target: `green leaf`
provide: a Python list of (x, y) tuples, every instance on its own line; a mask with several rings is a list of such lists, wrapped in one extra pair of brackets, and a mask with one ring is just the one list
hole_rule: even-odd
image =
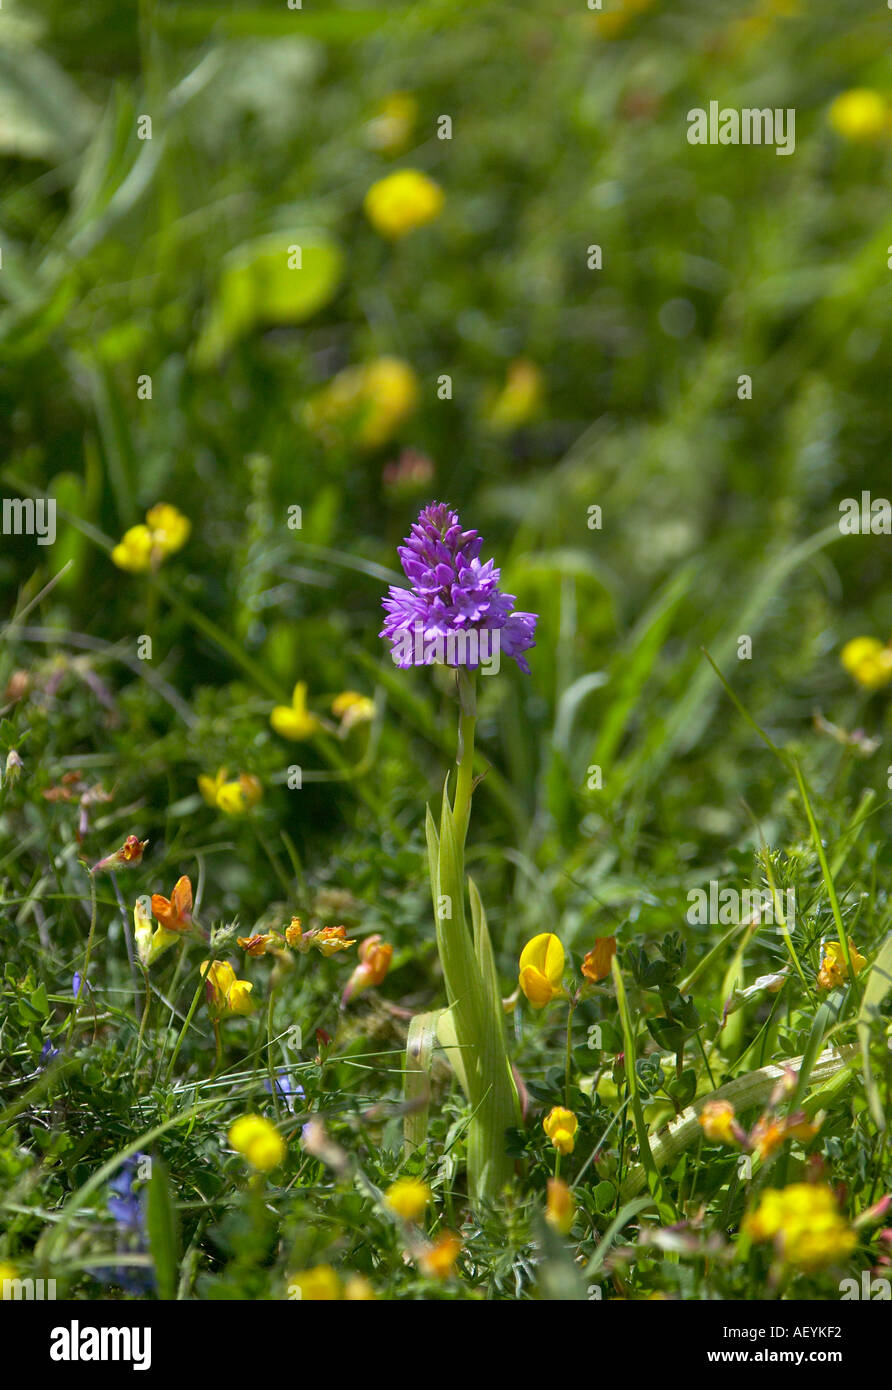
[(176, 1208), (171, 1195), (168, 1170), (162, 1159), (152, 1158), (152, 1171), (147, 1190), (147, 1229), (151, 1254), (154, 1262), (158, 1294), (161, 1299), (172, 1301), (176, 1296), (179, 1255), (179, 1240)]
[(438, 1023), (443, 1009), (416, 1015), (410, 1023), (404, 1060), (404, 1100), (414, 1106), (404, 1117), (404, 1150), (407, 1160), (426, 1142), (428, 1124), (430, 1096), (430, 1075), (434, 1048), (438, 1038)]
[(889, 933), (881, 945), (868, 977), (857, 1021), (858, 1036), (862, 1054), (865, 1082), (871, 1114), (879, 1130), (886, 1129), (886, 1119), (878, 1087), (874, 1076), (869, 1052), (871, 1024), (880, 1017), (879, 1009), (892, 985), (892, 933)]

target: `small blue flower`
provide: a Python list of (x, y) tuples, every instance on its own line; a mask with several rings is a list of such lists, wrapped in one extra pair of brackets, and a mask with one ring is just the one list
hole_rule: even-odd
[[(142, 1164), (149, 1160), (147, 1154), (139, 1153), (125, 1159), (116, 1175), (108, 1183), (111, 1194), (107, 1199), (107, 1207), (116, 1224), (119, 1235), (118, 1252), (125, 1253), (146, 1254), (149, 1250), (146, 1227), (146, 1209), (143, 1192), (133, 1192), (133, 1182)], [(127, 1292), (137, 1294), (150, 1292), (155, 1286), (154, 1271), (128, 1266), (118, 1266), (112, 1272), (112, 1279)]]
[[(295, 1107), (295, 1099), (305, 1100), (305, 1091), (302, 1085), (295, 1082), (290, 1074), (285, 1069), (278, 1071), (275, 1084), (277, 1094), (283, 1101), (289, 1113), (294, 1113)], [(268, 1078), (264, 1082), (264, 1088), (268, 1094), (272, 1094), (272, 1088)]]

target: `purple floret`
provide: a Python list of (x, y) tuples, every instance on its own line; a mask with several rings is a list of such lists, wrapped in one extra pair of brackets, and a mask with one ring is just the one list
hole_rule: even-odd
[[(501, 653), (513, 658), (524, 673), (531, 669), (522, 653), (535, 645), (536, 614), (513, 611), (515, 597), (498, 589), (500, 573), (493, 560), (479, 561), (482, 540), (476, 531), (462, 531), (458, 516), (446, 504), (434, 503), (423, 509), (398, 553), (411, 588), (392, 586), (383, 603), (386, 615), (384, 627), (379, 635), (390, 641), (395, 663), (402, 668), (437, 663), (474, 667), (491, 659), (495, 640)], [(471, 635), (498, 632), (498, 639)]]

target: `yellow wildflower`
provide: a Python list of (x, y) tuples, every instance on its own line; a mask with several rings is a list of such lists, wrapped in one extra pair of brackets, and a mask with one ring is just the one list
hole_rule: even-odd
[(330, 1265), (320, 1265), (289, 1276), (287, 1283), (289, 1298), (301, 1301), (338, 1301), (342, 1295), (341, 1285), (338, 1275)]
[(316, 717), (306, 710), (307, 683), (301, 681), (295, 685), (290, 706), (276, 706), (270, 716), (270, 723), (273, 729), (282, 736), (295, 741), (308, 739), (318, 732), (320, 725)]
[(438, 218), (443, 206), (444, 196), (439, 185), (422, 172), (412, 169), (403, 169), (388, 175), (371, 186), (364, 199), (364, 209), (375, 230), (390, 240), (398, 240), (413, 230)]
[(265, 955), (269, 946), (281, 942), (281, 938), (274, 932), (264, 933), (256, 933), (248, 937), (237, 937), (237, 943), (249, 956), (258, 957)]
[(370, 721), (374, 718), (376, 709), (374, 701), (370, 698), (354, 691), (344, 691), (333, 700), (331, 708), (334, 716), (341, 721), (339, 732), (342, 737), (353, 727), (357, 724)]
[(287, 1153), (287, 1145), (276, 1127), (264, 1117), (256, 1114), (248, 1114), (237, 1119), (230, 1128), (228, 1138), (232, 1147), (248, 1161), (251, 1166), (260, 1171), (269, 1171), (282, 1163)]
[(547, 1222), (564, 1236), (570, 1232), (575, 1212), (575, 1203), (571, 1189), (562, 1178), (549, 1178), (547, 1184), (547, 1200), (545, 1216)]
[(377, 1297), (371, 1284), (363, 1275), (353, 1274), (347, 1278), (343, 1287), (343, 1297), (345, 1301), (375, 1301)]
[(146, 513), (146, 522), (152, 534), (153, 544), (164, 556), (177, 552), (185, 545), (191, 532), (191, 522), (175, 507), (166, 503), (158, 503)]
[(388, 1188), (384, 1198), (386, 1205), (406, 1222), (420, 1222), (432, 1197), (431, 1188), (418, 1178), (403, 1178), (398, 1180)]
[(519, 359), (509, 365), (505, 384), (491, 406), (488, 415), (490, 426), (499, 431), (510, 431), (525, 423), (535, 415), (542, 401), (544, 388), (544, 379), (541, 371), (532, 361)]
[(784, 1264), (805, 1269), (817, 1269), (844, 1258), (853, 1250), (857, 1242), (856, 1235), (839, 1211), (832, 1190), (825, 1184), (798, 1183), (781, 1190), (770, 1190), (764, 1193), (756, 1210), (745, 1218), (743, 1228), (755, 1242), (773, 1240), (778, 1256)]
[(418, 104), (414, 96), (407, 92), (397, 91), (388, 95), (380, 104), (375, 115), (366, 128), (366, 140), (371, 147), (390, 154), (398, 153), (406, 146), (417, 118)]
[(551, 933), (542, 933), (531, 939), (524, 948), (519, 961), (519, 986), (534, 1009), (540, 1010), (554, 999), (566, 995), (561, 983), (565, 961), (563, 946), (558, 937)]
[(226, 782), (228, 773), (226, 768), (220, 768), (214, 777), (202, 773), (197, 779), (199, 790), (206, 803), (213, 808), (217, 808), (217, 796), (220, 789)]
[(152, 566), (153, 544), (152, 534), (148, 526), (142, 524), (131, 527), (127, 530), (121, 540), (112, 550), (111, 557), (114, 564), (119, 568), (131, 573), (147, 572)]
[(134, 938), (139, 959), (144, 969), (148, 969), (167, 949), (181, 939), (180, 933), (167, 929), (163, 926), (153, 927), (151, 912), (151, 898), (146, 894), (137, 899), (134, 905)]
[[(817, 980), (819, 989), (829, 990), (842, 984), (849, 977), (842, 942), (836, 941), (824, 943), (824, 952)], [(859, 974), (866, 963), (866, 958), (858, 953), (851, 938), (848, 938), (849, 953), (855, 977)]]
[(698, 1120), (707, 1141), (732, 1145), (740, 1142), (741, 1132), (737, 1124), (733, 1104), (724, 1100), (713, 1100), (706, 1103), (698, 1116)]
[(122, 539), (112, 550), (111, 557), (117, 567), (132, 573), (140, 573), (158, 567), (165, 557), (178, 551), (185, 545), (191, 531), (191, 522), (178, 509), (167, 503), (159, 503), (152, 507), (146, 515), (146, 523), (133, 526), (126, 531)]
[(578, 1127), (578, 1121), (576, 1116), (571, 1110), (555, 1105), (543, 1121), (543, 1128), (547, 1136), (558, 1153), (564, 1155), (572, 1153), (575, 1145), (575, 1137)]
[(347, 442), (366, 449), (374, 449), (386, 443), (416, 408), (420, 394), (417, 378), (411, 367), (401, 359), (385, 355), (364, 364), (349, 366), (340, 372), (307, 403), (303, 414), (308, 426), (330, 446)]
[(311, 944), (326, 958), (348, 949), (355, 944), (355, 940), (346, 938), (346, 927), (341, 925), (325, 927), (311, 934)]
[(253, 1012), (254, 1004), (250, 997), (253, 987), (253, 983), (237, 979), (232, 968), (227, 962), (217, 961), (210, 963), (206, 961), (201, 965), (202, 972), (207, 971), (205, 982), (207, 1003), (212, 1019), (217, 1020), (232, 1015), (248, 1015)]
[(216, 804), (220, 810), (229, 815), (238, 815), (254, 808), (262, 798), (262, 786), (258, 778), (250, 774), (240, 773), (237, 781), (224, 782), (217, 791)]
[(851, 640), (843, 647), (840, 658), (842, 664), (857, 683), (871, 690), (878, 689), (888, 684), (892, 677), (892, 648), (871, 637), (860, 637)]
[(872, 143), (889, 131), (889, 107), (884, 96), (874, 90), (866, 88), (854, 88), (837, 95), (829, 110), (829, 123), (841, 135), (853, 142)]

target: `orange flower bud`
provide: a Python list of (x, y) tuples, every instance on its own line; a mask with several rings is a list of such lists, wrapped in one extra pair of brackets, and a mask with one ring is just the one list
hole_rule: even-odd
[(617, 950), (616, 938), (612, 936), (597, 939), (594, 948), (585, 955), (581, 968), (583, 976), (592, 983), (596, 983), (610, 975), (611, 971), (611, 961)]

